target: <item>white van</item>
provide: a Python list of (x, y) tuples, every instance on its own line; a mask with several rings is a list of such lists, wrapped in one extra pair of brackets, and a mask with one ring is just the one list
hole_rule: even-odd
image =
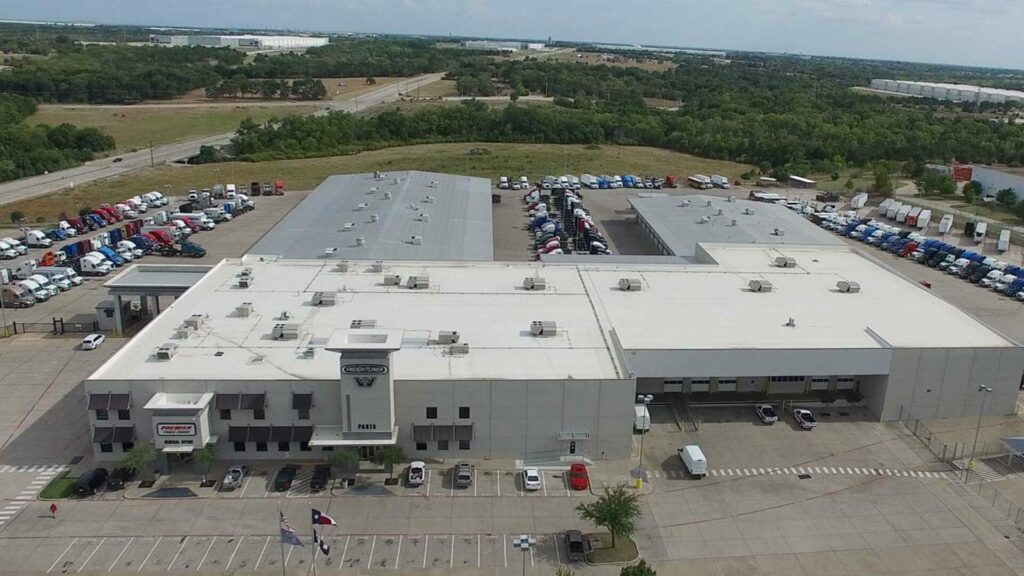
[(634, 426), (634, 431), (645, 432), (650, 431), (650, 413), (648, 407), (643, 404), (636, 404), (634, 407), (635, 411)]
[(708, 472), (707, 461), (698, 445), (687, 445), (678, 449), (678, 453), (684, 465), (689, 473), (693, 476), (702, 478), (706, 476)]

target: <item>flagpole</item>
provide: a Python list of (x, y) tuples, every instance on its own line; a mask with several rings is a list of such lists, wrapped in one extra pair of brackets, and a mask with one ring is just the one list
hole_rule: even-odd
[[(282, 576), (286, 576), (286, 565), (285, 567), (286, 559), (284, 549), (284, 541), (283, 537), (279, 534), (280, 547), (281, 553), (281, 558)], [(279, 525), (281, 524), (280, 519), (284, 516), (279, 507)], [(279, 527), (279, 531), (280, 533), (280, 525)]]
[(319, 549), (320, 545), (316, 533), (316, 525), (311, 523), (311, 527), (313, 534), (312, 539), (314, 544), (311, 548), (313, 576), (317, 576), (316, 554)]

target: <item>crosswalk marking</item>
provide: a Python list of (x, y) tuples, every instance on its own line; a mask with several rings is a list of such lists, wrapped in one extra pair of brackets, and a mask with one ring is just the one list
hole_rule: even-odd
[(34, 465), (30, 466), (26, 465), (19, 466), (9, 465), (0, 465), (0, 473), (16, 473), (37, 472), (51, 474), (55, 474), (68, 468), (67, 466), (55, 464), (47, 464), (45, 465)]

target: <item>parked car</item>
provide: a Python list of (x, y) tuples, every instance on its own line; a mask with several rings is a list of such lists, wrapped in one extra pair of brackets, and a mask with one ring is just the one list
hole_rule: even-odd
[(292, 466), (285, 466), (279, 470), (276, 476), (274, 486), (275, 491), (281, 492), (291, 490), (292, 484), (297, 472), (296, 468)]
[(772, 405), (768, 404), (759, 404), (755, 406), (755, 411), (762, 422), (769, 425), (773, 424), (778, 421), (778, 416)]
[(317, 465), (314, 470), (310, 482), (310, 491), (321, 491), (327, 488), (327, 486), (331, 478), (330, 465)]
[(245, 477), (249, 474), (249, 470), (246, 464), (229, 468), (222, 482), (221, 487), (223, 489), (234, 489), (242, 485)]
[(463, 488), (471, 486), (473, 482), (473, 468), (469, 463), (461, 462), (454, 465), (453, 472), (454, 485), (457, 487)]
[(525, 468), (522, 472), (523, 490), (532, 491), (540, 490), (542, 486), (541, 476), (539, 470), (536, 468)]
[(103, 486), (108, 477), (108, 470), (104, 468), (95, 468), (84, 473), (77, 479), (72, 488), (72, 492), (77, 496), (87, 496), (95, 494), (99, 488)]
[(81, 340), (81, 350), (93, 350), (99, 348), (105, 340), (105, 336), (101, 334), (90, 334)]
[(573, 463), (569, 470), (569, 475), (570, 485), (573, 490), (586, 490), (589, 486), (589, 478), (588, 471), (585, 464), (581, 463)]
[(793, 410), (793, 417), (802, 429), (813, 429), (816, 425), (816, 421), (810, 410), (799, 408)]
[(572, 562), (582, 561), (586, 553), (590, 551), (590, 543), (584, 537), (581, 531), (575, 530), (567, 530), (565, 536), (565, 541), (567, 553), (567, 559)]
[(127, 483), (134, 479), (137, 474), (137, 470), (129, 467), (118, 467), (111, 472), (107, 480), (106, 485), (108, 490), (112, 490), (123, 489)]
[(408, 470), (407, 482), (409, 487), (420, 486), (424, 483), (426, 476), (426, 470), (425, 463), (421, 461), (412, 461)]

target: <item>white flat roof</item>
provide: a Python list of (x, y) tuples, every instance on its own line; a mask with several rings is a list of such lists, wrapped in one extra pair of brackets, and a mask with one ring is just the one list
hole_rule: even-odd
[[(623, 377), (610, 344), (616, 337), (624, 350), (778, 349), (990, 348), (1016, 345), (935, 295), (846, 246), (786, 246), (701, 244), (711, 264), (594, 264), (387, 262), (383, 272), (372, 271), (371, 263), (353, 264), (342, 273), (330, 261), (294, 261), (224, 260), (90, 377), (96, 380), (187, 380), (191, 379), (324, 380), (339, 378), (338, 355), (326, 349), (357, 320), (376, 320), (375, 332), (401, 333), (401, 349), (394, 353), (392, 370), (395, 380), (504, 379), (611, 379)], [(383, 275), (430, 275), (430, 287), (417, 290), (383, 284)], [(439, 331), (457, 331), (470, 353), (452, 355), (447, 347), (435, 344)], [(205, 315), (204, 325), (188, 339), (175, 339), (177, 328), (193, 314)], [(556, 321), (558, 332), (553, 338), (530, 335), (531, 321)], [(270, 335), (275, 324), (296, 324), (298, 340), (273, 340)], [(310, 302), (314, 291), (337, 291), (335, 306), (313, 307)], [(176, 355), (169, 361), (155, 360), (153, 350), (168, 341), (178, 345)], [(548, 289), (538, 293), (520, 288), (525, 276), (542, 276)], [(247, 289), (237, 288), (237, 276), (243, 267), (253, 268), (254, 285)], [(622, 277), (642, 279), (643, 291), (623, 292), (617, 286)], [(748, 290), (749, 280), (770, 279), (775, 289), (765, 294)], [(835, 285), (840, 280), (857, 281), (860, 293), (839, 293)], [(772, 265), (776, 256), (794, 257), (797, 266), (783, 269)], [(244, 302), (252, 302), (253, 315), (240, 318), (234, 309)]]

